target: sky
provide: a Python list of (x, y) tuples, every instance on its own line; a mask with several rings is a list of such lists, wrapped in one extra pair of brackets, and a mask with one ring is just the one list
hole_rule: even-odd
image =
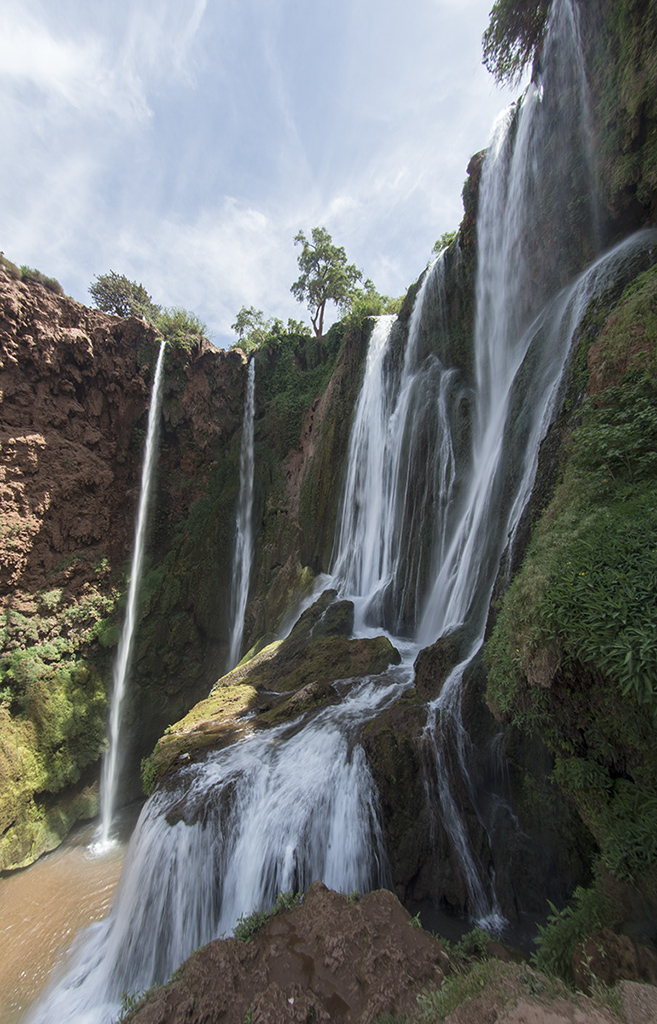
[(90, 304), (88, 288), (95, 276), (113, 270), (143, 284), (157, 304), (189, 308), (207, 324), (210, 339), (221, 348), (236, 341), (230, 327), (243, 304), (261, 309), (266, 317), (310, 319), (289, 291), (298, 274), (294, 235), (323, 225), (382, 294), (398, 296), (422, 273), (437, 237), (459, 225), (462, 214), (461, 192), (470, 156), (485, 146), (495, 117), (515, 96), (497, 85), (481, 64), (481, 42), (492, 0), (0, 0), (0, 248), (13, 263), (30, 265), (59, 280), (67, 294)]

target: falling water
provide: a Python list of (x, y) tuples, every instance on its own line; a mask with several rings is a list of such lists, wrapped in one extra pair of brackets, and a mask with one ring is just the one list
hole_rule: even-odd
[(234, 583), (231, 600), (232, 622), (229, 656), (229, 668), (234, 667), (240, 659), (253, 553), (252, 517), (254, 469), (254, 421), (255, 399), (255, 358), (249, 361), (244, 411), (240, 459), (240, 488), (236, 521), (236, 532), (234, 562)]
[(318, 877), (337, 890), (364, 892), (387, 881), (386, 860), (378, 813), (376, 789), (357, 736), (362, 723), (391, 704), (410, 683), (412, 672), (407, 665), (353, 688), (338, 705), (323, 709), (317, 716), (248, 735), (245, 739), (177, 772), (172, 789), (159, 788), (144, 807), (132, 840), (111, 915), (82, 934), (70, 954), (68, 967), (29, 1018), (31, 1024), (108, 1024), (117, 1017), (123, 992), (137, 992), (163, 981), (197, 946), (232, 930), (240, 916), (255, 908), (271, 906), (280, 891), (303, 890)]
[[(544, 74), (525, 96), (520, 111), (501, 119), (485, 162), (479, 204), (473, 433), (470, 459), (460, 466), (453, 439), (454, 412), (467, 388), (458, 372), (419, 344), (428, 295), (443, 288), (444, 256), (426, 274), (415, 305), (402, 358), (399, 329), (392, 318), (380, 318), (372, 334), (362, 390), (355, 413), (331, 572), (342, 593), (357, 599), (364, 622), (416, 634), (423, 646), (465, 622), (469, 627), (463, 656), (429, 710), (426, 734), (434, 754), (436, 799), (468, 892), (470, 913), (484, 919), (495, 909), (492, 885), (474, 853), (452, 787), (441, 737), (448, 736), (476, 812), (477, 803), (468, 772), (469, 742), (460, 711), (463, 674), (481, 644), (490, 596), (504, 547), (516, 528), (534, 482), (539, 446), (557, 408), (570, 346), (590, 301), (652, 245), (657, 233), (642, 233), (599, 260), (566, 287), (593, 255), (594, 238), (546, 203), (543, 174), (570, 175), (556, 163), (569, 149), (555, 119), (555, 107), (569, 100), (565, 130), (570, 142), (582, 121), (583, 97), (575, 20), (570, 0), (556, 0), (545, 47)], [(72, 954), (70, 968), (32, 1018), (34, 1024), (54, 1020), (103, 1024), (115, 1017), (121, 992), (143, 988), (166, 977), (195, 946), (233, 927), (239, 915), (271, 902), (279, 889), (302, 888), (316, 876), (337, 888), (363, 890), (386, 879), (375, 787), (357, 739), (362, 723), (391, 704), (412, 681), (408, 649), (405, 665), (354, 688), (338, 704), (284, 726), (257, 733), (176, 773), (171, 790), (159, 789), (143, 809), (111, 916), (85, 934)], [(558, 93), (552, 68), (555, 55), (572, 85)], [(569, 188), (550, 191), (549, 203), (573, 199)], [(579, 210), (592, 209), (580, 180)], [(570, 247), (563, 242), (566, 234), (584, 242)]]
[(160, 347), (153, 383), (149, 413), (147, 434), (142, 469), (141, 486), (128, 593), (126, 614), (113, 673), (113, 686), (108, 734), (109, 746), (103, 762), (101, 785), (101, 824), (99, 842), (100, 848), (107, 847), (114, 813), (120, 766), (119, 760), (123, 703), (134, 638), (138, 595), (145, 544), (147, 514), (156, 459), (156, 447), (162, 391), (164, 354), (166, 342), (162, 340)]
[(454, 754), (473, 807), (484, 826), (469, 771), (469, 739), (460, 715), (464, 672), (482, 644), (491, 593), (504, 548), (514, 534), (534, 482), (540, 444), (555, 413), (561, 383), (574, 333), (604, 273), (594, 268), (550, 303), (551, 296), (595, 250), (598, 235), (593, 196), (588, 95), (576, 15), (570, 0), (554, 0), (543, 50), (541, 75), (525, 92), (519, 111), (509, 110), (499, 119), (485, 159), (479, 195), (475, 341), (476, 394), (471, 473), (464, 508), (443, 558), (437, 562), (434, 584), (420, 623), (419, 638), (423, 646), (467, 623), (467, 649), (430, 708), (425, 735), (433, 750), (437, 802), (467, 889), (470, 913), (481, 921), (496, 915), (494, 887), (476, 858), (454, 798), (446, 760), (447, 745)]
[(395, 317), (379, 317), (370, 338), (363, 383), (354, 415), (347, 460), (346, 482), (341, 503), (332, 567), (333, 578), (342, 593), (360, 604), (362, 621), (376, 627), (386, 626), (395, 633), (414, 632), (428, 567), (427, 550), (439, 557), (446, 538), (445, 528), (452, 505), (456, 466), (450, 422), (462, 388), (458, 371), (446, 368), (434, 353), (421, 359), (419, 350), (422, 322), (428, 300), (436, 301), (442, 311), (445, 271), (444, 252), (426, 271), (415, 300), (401, 369), (395, 367)]
[[(450, 555), (459, 547), (462, 563), (476, 579), (461, 579), (457, 573), (452, 583), (456, 596), (438, 603), (442, 621), (434, 618), (434, 629), (446, 632), (461, 622), (460, 615), (469, 612), (469, 639), (467, 653), (448, 676), (437, 699), (430, 703), (425, 735), (433, 749), (436, 768), (436, 795), (468, 892), (470, 913), (477, 919), (494, 923), (497, 912), (491, 882), (474, 854), (452, 792), (452, 783), (445, 763), (444, 746), (446, 739), (454, 752), (473, 807), (483, 828), (486, 824), (478, 811), (478, 799), (469, 775), (470, 740), (461, 718), (462, 685), (465, 671), (483, 643), (486, 614), (503, 544), (515, 533), (535, 480), (540, 444), (556, 412), (569, 353), (590, 304), (611, 289), (618, 281), (628, 280), (653, 261), (652, 253), (657, 243), (657, 230), (648, 230), (637, 233), (594, 262), (572, 285), (562, 290), (537, 317), (519, 343), (525, 357), (504, 397), (504, 404), (514, 412), (501, 423), (493, 446), (487, 436), (480, 443), (489, 445), (488, 477), (475, 456), (467, 514), (455, 534)], [(493, 547), (494, 559), (486, 566), (487, 545)], [(436, 608), (429, 604), (425, 618), (436, 614)], [(449, 575), (443, 574), (444, 586), (449, 587)], [(515, 488), (509, 486), (510, 476), (515, 479)]]

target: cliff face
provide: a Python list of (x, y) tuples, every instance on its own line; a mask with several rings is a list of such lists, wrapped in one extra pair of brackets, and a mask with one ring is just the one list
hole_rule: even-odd
[[(0, 864), (9, 866), (30, 860), (57, 842), (79, 814), (94, 813), (98, 762), (103, 742), (111, 659), (121, 615), (119, 598), (129, 564), (140, 478), (145, 421), (158, 346), (154, 331), (141, 321), (108, 316), (33, 284), (18, 283), (0, 271), (1, 475), (0, 585), (2, 644)], [(163, 411), (163, 427), (154, 544), (168, 550), (203, 488), (219, 451), (239, 427), (243, 361), (239, 354), (218, 353), (206, 344), (196, 352), (169, 352)], [(200, 694), (194, 680), (176, 679), (177, 699), (190, 704)], [(150, 707), (144, 732), (153, 739), (166, 724)], [(163, 717), (172, 713), (160, 694), (156, 710)]]

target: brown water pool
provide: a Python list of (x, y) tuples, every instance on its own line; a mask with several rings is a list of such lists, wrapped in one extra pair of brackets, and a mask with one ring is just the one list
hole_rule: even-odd
[(126, 846), (141, 806), (132, 806), (121, 813), (118, 828), (118, 842), (106, 853), (93, 857), (88, 850), (97, 830), (96, 821), (77, 828), (58, 849), (44, 856), (28, 868), (0, 875), (0, 1021), (4, 1024), (18, 1024), (31, 1004), (42, 992), (52, 971), (63, 959), (77, 932), (88, 925), (105, 917), (109, 911), (124, 859)]

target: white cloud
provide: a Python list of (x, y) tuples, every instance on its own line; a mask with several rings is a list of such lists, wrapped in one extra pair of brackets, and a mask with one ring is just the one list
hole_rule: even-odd
[(65, 288), (84, 301), (91, 278), (112, 268), (142, 282), (159, 302), (193, 308), (224, 341), (240, 305), (253, 305), (281, 318), (303, 315), (288, 289), (297, 275), (293, 238), (297, 230), (324, 224), (349, 256), (382, 291), (397, 295), (421, 272), (436, 238), (461, 220), (461, 187), (470, 154), (485, 145), (494, 113), (507, 102), (480, 66), (480, 41), (490, 0), (467, 0), (468, 18), (452, 0), (416, 0), (410, 12), (394, 0), (320, 0), (312, 6), (297, 0), (73, 0), (2, 0), (0, 15), (0, 238), (7, 255), (60, 278)]

